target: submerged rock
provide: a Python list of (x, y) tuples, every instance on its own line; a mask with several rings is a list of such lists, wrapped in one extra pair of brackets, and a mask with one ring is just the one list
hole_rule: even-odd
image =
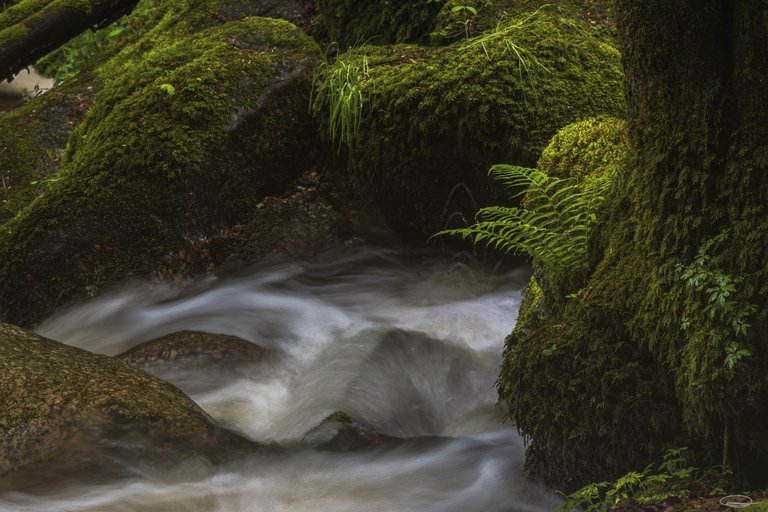
[(376, 446), (396, 440), (396, 438), (379, 433), (373, 427), (355, 419), (343, 412), (337, 411), (324, 419), (320, 424), (305, 435), (302, 441), (317, 448), (330, 451), (345, 452)]
[(233, 367), (262, 361), (268, 355), (266, 350), (250, 342), (235, 336), (194, 331), (181, 331), (142, 343), (115, 357), (130, 365), (152, 373), (154, 368), (181, 367), (191, 370), (197, 370), (215, 366)]
[(0, 324), (0, 476), (36, 464), (71, 462), (98, 459), (107, 453), (151, 460), (160, 460), (188, 455), (221, 455), (226, 447), (255, 448), (256, 444), (218, 426), (205, 412), (183, 393), (171, 385), (112, 358), (92, 353), (51, 340), (8, 324)]
[(270, 352), (255, 344), (235, 336), (194, 331), (181, 331), (142, 343), (115, 357), (133, 367), (172, 383), (189, 394), (219, 388), (224, 384), (248, 374), (253, 367), (270, 356)]

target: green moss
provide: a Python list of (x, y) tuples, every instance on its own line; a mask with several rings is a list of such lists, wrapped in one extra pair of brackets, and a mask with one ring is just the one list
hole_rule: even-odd
[(21, 25), (16, 25), (0, 30), (0, 46), (6, 46), (10, 44), (14, 41), (25, 37), (28, 32), (27, 28)]
[[(3, 227), (0, 237), (0, 274), (4, 283), (19, 283), (0, 290), (3, 317), (28, 325), (72, 298), (93, 292), (102, 284), (150, 272), (165, 254), (181, 247), (187, 238), (205, 237), (232, 223), (242, 222), (262, 196), (279, 190), (307, 167), (312, 154), (305, 146), (314, 138), (314, 126), (306, 111), (311, 70), (320, 52), (316, 45), (296, 27), (282, 20), (248, 18), (181, 36), (171, 31), (165, 38), (148, 29), (145, 38), (153, 39), (153, 48), (139, 57), (125, 58), (147, 43), (141, 38), (99, 69), (104, 85), (89, 113), (71, 137), (59, 178), (40, 198)], [(162, 86), (170, 83), (176, 91), (172, 96)], [(64, 269), (51, 261), (68, 261)], [(36, 275), (34, 282), (26, 283), (26, 275)]]
[[(526, 466), (530, 472), (565, 489), (575, 489), (587, 482), (610, 478), (647, 463), (683, 436), (683, 422), (669, 369), (657, 360), (649, 350), (632, 342), (625, 334), (623, 320), (640, 306), (634, 294), (643, 289), (651, 272), (649, 261), (630, 251), (633, 237), (631, 224), (615, 220), (626, 207), (623, 198), (627, 190), (629, 146), (623, 120), (600, 117), (572, 124), (560, 130), (545, 148), (539, 161), (539, 168), (555, 175), (587, 180), (606, 174), (613, 176), (614, 183), (604, 211), (598, 212), (598, 225), (593, 241), (592, 271), (577, 284), (568, 276), (556, 278), (539, 268), (522, 304), (515, 330), (507, 339), (498, 386), (500, 397), (508, 406), (511, 418), (531, 441), (527, 451)], [(625, 284), (620, 290), (613, 287), (618, 281)]]
[(365, 84), (361, 124), (357, 141), (348, 151), (345, 167), (350, 178), (365, 197), (376, 198), (394, 225), (422, 234), (431, 233), (443, 227), (441, 215), (452, 188), (459, 183), (467, 184), (478, 202), (490, 202), (491, 192), (487, 171), (492, 164), (501, 162), (532, 166), (550, 137), (561, 127), (576, 120), (600, 114), (621, 116), (623, 111), (619, 52), (601, 40), (590, 36), (570, 22), (557, 16), (543, 15), (537, 22), (528, 24), (514, 35), (515, 43), (527, 49), (540, 65), (529, 62), (530, 69), (524, 70), (513, 51), (506, 50), (502, 39), (489, 40), (482, 45), (476, 40), (444, 48), (429, 48), (400, 45), (389, 48), (363, 47), (340, 56), (337, 62), (353, 64), (365, 55), (369, 62), (369, 76)]
[(0, 47), (22, 38), (33, 27), (52, 13), (63, 11), (78, 13), (87, 16), (93, 11), (93, 2), (86, 0), (23, 0), (5, 9), (0, 12)]
[(77, 81), (54, 89), (15, 109), (0, 116), (0, 130), (4, 135), (0, 145), (0, 224), (7, 221), (48, 188), (60, 165), (62, 155), (70, 133), (81, 120), (92, 100), (93, 90), (83, 86), (83, 81)]
[(574, 20), (594, 34), (613, 37), (612, 24), (609, 16), (611, 0), (563, 0), (559, 1), (531, 0), (446, 0), (437, 16), (435, 28), (430, 37), (431, 44), (443, 44), (474, 36), (493, 29), (506, 19), (531, 13), (539, 8)]
[(324, 419), (323, 422), (337, 423), (346, 424), (350, 424), (355, 421), (346, 413), (342, 411), (336, 411)]
[(558, 324), (547, 322), (534, 331), (530, 323), (519, 328), (507, 339), (503, 365), (499, 381), (499, 391), (509, 408), (509, 413), (518, 428), (530, 441), (526, 454), (526, 468), (535, 475), (558, 485), (561, 490), (574, 490), (585, 481), (599, 481), (610, 475), (628, 471), (638, 461), (649, 462), (668, 439), (679, 429), (680, 421), (674, 402), (666, 398), (667, 389), (659, 379), (661, 370), (650, 355), (631, 344), (614, 339), (592, 329), (585, 323), (562, 319)]
[(379, 44), (387, 44), (401, 42), (423, 42), (434, 26), (435, 17), (440, 9), (439, 2), (404, 0), (371, 0), (363, 2), (352, 0), (318, 0), (317, 5), (319, 15), (315, 23), (316, 30), (344, 48), (368, 43)]
[(547, 145), (538, 161), (537, 168), (551, 176), (588, 180), (607, 175), (616, 176), (625, 165), (629, 142), (625, 121), (621, 119), (602, 117), (597, 117), (574, 123), (560, 130)]

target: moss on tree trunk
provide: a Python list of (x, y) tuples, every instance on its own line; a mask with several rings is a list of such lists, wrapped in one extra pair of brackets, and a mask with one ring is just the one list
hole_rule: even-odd
[[(618, 0), (616, 12), (622, 48), (632, 159), (613, 187), (610, 211), (593, 242), (603, 256), (583, 284), (578, 300), (567, 300), (558, 286), (542, 286), (544, 307), (532, 322), (519, 326), (509, 339), (499, 388), (521, 430), (534, 439), (529, 449), (529, 469), (550, 480), (574, 484), (644, 465), (668, 445), (698, 445), (714, 464), (722, 461), (725, 431), (730, 439), (725, 455), (728, 462), (739, 458), (742, 476), (764, 478), (750, 463), (758, 464), (768, 456), (768, 353), (766, 349), (768, 274), (768, 181), (762, 178), (768, 168), (768, 1), (714, 1)], [(549, 386), (536, 383), (554, 369), (570, 377)], [(553, 357), (538, 357), (533, 351), (557, 345)], [(624, 380), (622, 393), (605, 393), (618, 378)], [(642, 403), (646, 414), (639, 414), (633, 403)], [(546, 283), (548, 276), (539, 274), (539, 281)]]

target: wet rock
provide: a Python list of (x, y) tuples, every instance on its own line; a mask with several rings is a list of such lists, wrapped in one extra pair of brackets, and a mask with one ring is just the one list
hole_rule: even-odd
[(341, 452), (353, 451), (359, 449), (376, 446), (396, 440), (396, 438), (382, 434), (376, 431), (369, 425), (353, 418), (340, 410), (326, 417), (317, 427), (306, 433), (302, 441), (319, 449)]
[(181, 331), (143, 343), (115, 357), (134, 367), (153, 373), (151, 369), (160, 369), (170, 367), (183, 367), (190, 370), (197, 370), (215, 366), (223, 366), (230, 367), (260, 362), (267, 356), (267, 351), (257, 345), (235, 336), (194, 331)]
[(149, 461), (165, 461), (187, 456), (209, 456), (215, 459), (231, 449), (254, 449), (257, 445), (215, 424), (208, 414), (177, 388), (113, 358), (92, 353), (45, 338), (9, 324), (0, 324), (0, 476), (31, 466), (80, 462), (128, 457)]
[(194, 331), (180, 331), (160, 338), (142, 343), (115, 357), (134, 367), (174, 384), (187, 393), (196, 393), (218, 388), (227, 383), (247, 375), (254, 365), (263, 361), (270, 356), (270, 352), (244, 339), (234, 336)]

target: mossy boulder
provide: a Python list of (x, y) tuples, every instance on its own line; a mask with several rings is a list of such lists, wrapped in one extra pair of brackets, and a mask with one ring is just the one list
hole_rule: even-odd
[[(367, 46), (342, 54), (333, 65), (324, 70), (325, 81), (319, 87), (315, 107), (327, 132), (339, 133), (339, 125), (330, 121), (336, 83), (332, 78), (340, 68), (349, 69), (362, 98), (358, 125), (353, 111), (346, 124), (354, 127), (352, 140), (333, 142), (342, 152), (339, 162), (361, 195), (377, 202), (394, 226), (420, 235), (431, 234), (444, 226), (446, 217), (457, 209), (470, 219), (474, 213), (472, 207), (450, 201), (458, 196), (450, 192), (457, 187), (470, 190), (476, 203), (488, 204), (499, 200), (487, 175), (490, 165), (503, 162), (532, 167), (548, 140), (563, 126), (580, 119), (603, 114), (621, 117), (623, 113), (622, 76), (619, 53), (606, 39), (589, 34), (580, 21), (542, 12), (532, 21), (526, 21), (521, 28), (499, 35), (482, 36), (442, 48), (399, 45), (387, 48)], [(509, 44), (524, 50), (520, 59)]]
[[(526, 454), (526, 467), (529, 472), (565, 490), (572, 490), (590, 481), (601, 481), (646, 465), (681, 436), (681, 418), (671, 384), (662, 365), (643, 347), (616, 336), (628, 311), (637, 306), (627, 303), (625, 296), (606, 297), (588, 281), (572, 282), (566, 277), (557, 280), (540, 267), (535, 273), (526, 291), (514, 331), (507, 337), (498, 387), (500, 400), (508, 406), (510, 416), (522, 433), (530, 439)], [(618, 187), (625, 186), (630, 151), (625, 122), (610, 118), (595, 118), (576, 123), (561, 129), (544, 150), (538, 164), (539, 169), (552, 175), (584, 181), (607, 175), (613, 177), (614, 185), (591, 236), (591, 271), (613, 275), (608, 280), (626, 280), (649, 271), (641, 260), (632, 268), (612, 266), (610, 261), (621, 256), (617, 248), (618, 239), (608, 240), (605, 236), (606, 226), (614, 225), (613, 213), (623, 208)]]
[(439, 2), (404, 0), (316, 0), (318, 15), (314, 23), (314, 29), (320, 37), (346, 48), (367, 43), (380, 44), (389, 44), (399, 42), (424, 42), (433, 28), (440, 6)]
[(225, 452), (224, 447), (254, 449), (256, 445), (216, 425), (207, 414), (182, 392), (167, 383), (133, 368), (118, 360), (79, 349), (42, 337), (9, 324), (0, 324), (0, 437), (3, 441), (0, 451), (0, 476), (32, 465), (54, 463), (76, 464), (100, 458), (106, 453), (116, 456), (145, 457), (148, 461), (202, 454), (211, 456)]
[[(245, 220), (265, 195), (277, 192), (310, 166), (316, 129), (307, 112), (310, 74), (320, 52), (315, 43), (296, 27), (283, 20), (249, 17), (217, 25), (209, 20), (216, 17), (201, 7), (199, 12), (190, 7), (182, 14), (170, 10), (140, 38), (98, 69), (104, 85), (85, 119), (72, 135), (57, 180), (27, 208), (5, 225), (0, 233), (0, 317), (29, 326), (73, 298), (93, 293), (105, 283), (150, 273), (165, 256), (181, 248), (190, 239), (211, 237), (228, 226)], [(152, 9), (142, 9), (134, 14), (151, 18)]]

